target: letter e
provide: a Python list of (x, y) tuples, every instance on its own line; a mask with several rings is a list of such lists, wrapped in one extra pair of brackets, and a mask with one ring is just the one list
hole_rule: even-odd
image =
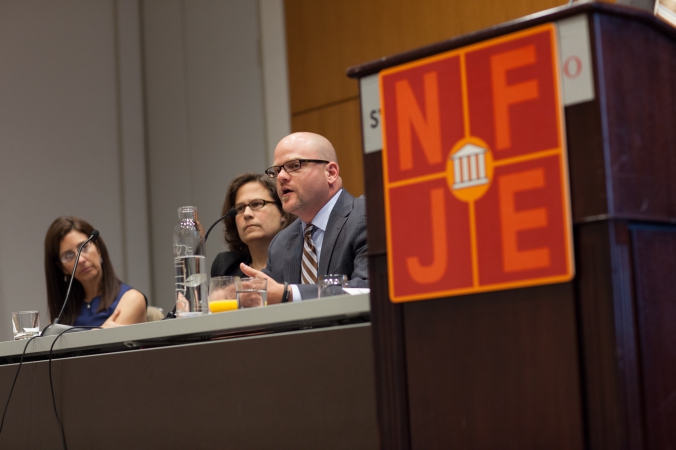
[(506, 273), (550, 267), (550, 255), (549, 248), (540, 248), (528, 250), (519, 250), (518, 245), (517, 233), (523, 231), (547, 226), (547, 214), (545, 208), (540, 208), (521, 211), (516, 211), (514, 197), (515, 193), (545, 187), (544, 169), (536, 169), (500, 176), (498, 179), (502, 242), (503, 269)]

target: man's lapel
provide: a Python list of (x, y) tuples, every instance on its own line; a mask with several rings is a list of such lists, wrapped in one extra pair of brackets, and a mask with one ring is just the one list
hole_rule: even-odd
[(318, 275), (324, 275), (328, 273), (329, 264), (331, 260), (336, 242), (341, 230), (353, 208), (354, 197), (343, 189), (329, 217), (322, 244), (321, 254), (319, 262)]
[(301, 230), (300, 220), (297, 220), (289, 226), (291, 229), (291, 235), (287, 241), (286, 246), (287, 257), (283, 259), (286, 261), (286, 267), (283, 268), (284, 280), (288, 280), (289, 283), (296, 284), (300, 283), (301, 279), (301, 266), (303, 247), (303, 237)]

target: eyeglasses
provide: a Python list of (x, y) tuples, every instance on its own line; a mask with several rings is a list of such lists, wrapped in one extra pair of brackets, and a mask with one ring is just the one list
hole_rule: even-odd
[(324, 163), (328, 164), (330, 162), (325, 160), (305, 159), (294, 159), (296, 160), (291, 160), (279, 166), (273, 166), (265, 170), (265, 173), (271, 178), (276, 178), (283, 168), (287, 173), (291, 173), (301, 169), (304, 163)]
[(243, 214), (247, 206), (252, 210), (259, 210), (263, 208), (267, 204), (272, 204), (276, 202), (260, 199), (255, 199), (247, 204), (241, 204), (235, 205), (235, 207), (237, 214)]
[[(67, 250), (69, 251), (64, 252), (60, 257), (61, 262), (65, 264), (70, 262), (73, 261), (77, 253), (78, 252), (71, 250)], [(85, 244), (82, 249), (81, 254), (87, 254), (93, 247), (91, 241)]]

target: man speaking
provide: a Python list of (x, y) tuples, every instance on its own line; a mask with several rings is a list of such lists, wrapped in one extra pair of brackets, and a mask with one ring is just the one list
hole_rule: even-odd
[(343, 188), (335, 151), (331, 143), (324, 137), (313, 133), (301, 132), (289, 135), (280, 141), (274, 152), (274, 165), (266, 170), (267, 175), (277, 179), (277, 189), (284, 211), (297, 215), (299, 219), (276, 235), (269, 246), (267, 266), (260, 272), (244, 264), (240, 266), (246, 276), (262, 276), (268, 278), (268, 304), (290, 301), (297, 301), (317, 297), (317, 278), (326, 274), (343, 274), (348, 276), (351, 287), (368, 287), (368, 277), (365, 202), (364, 197), (355, 198)]

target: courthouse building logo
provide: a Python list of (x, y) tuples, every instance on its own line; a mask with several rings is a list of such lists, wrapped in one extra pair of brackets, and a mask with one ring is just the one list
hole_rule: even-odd
[(487, 191), (493, 176), (493, 158), (487, 144), (479, 139), (470, 137), (460, 140), (451, 151), (447, 165), (447, 179), (449, 187), (454, 196), (462, 201), (475, 201)]
[(555, 24), (548, 24), (388, 69), (380, 73), (381, 108), (383, 115), (383, 160), (390, 296), (394, 303), (566, 281), (574, 275), (568, 179)]
[(453, 165), (453, 179), (452, 190), (461, 189), (484, 184), (487, 184), (489, 180), (486, 176), (486, 155), (487, 149), (470, 143), (462, 145), (460, 150), (452, 154), (451, 158)]

